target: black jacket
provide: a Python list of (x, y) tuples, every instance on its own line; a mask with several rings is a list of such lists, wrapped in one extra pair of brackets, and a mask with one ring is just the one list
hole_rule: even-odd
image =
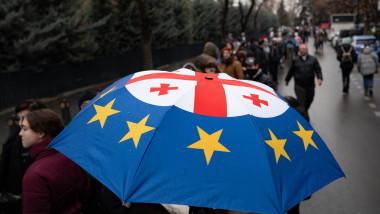
[[(355, 64), (353, 63), (357, 61), (357, 55), (355, 51), (354, 47), (353, 47), (349, 44), (344, 44), (338, 48), (337, 57), (337, 59), (340, 63), (340, 67), (343, 69), (351, 70)], [(343, 52), (342, 47), (347, 53), (351, 47), (351, 52), (352, 61), (350, 62), (342, 62), (342, 58)]]
[(292, 77), (294, 76), (295, 82), (295, 84), (303, 87), (314, 86), (315, 86), (315, 75), (316, 75), (318, 79), (323, 79), (320, 65), (316, 57), (308, 55), (307, 56), (305, 61), (304, 61), (301, 56), (296, 57), (292, 62), (290, 68), (286, 77), (286, 82), (289, 82)]
[(274, 88), (274, 83), (269, 76), (268, 76), (261, 72), (263, 71), (260, 69), (257, 70), (249, 69), (245, 72), (247, 72), (247, 79), (262, 83), (269, 86), (269, 87)]
[(260, 67), (261, 68), (265, 68), (267, 67), (269, 63), (269, 59), (268, 55), (267, 55), (262, 47), (259, 47), (255, 53), (255, 59), (257, 60)]
[(21, 138), (18, 134), (20, 130), (19, 127), (17, 130), (13, 131), (7, 141), (3, 144), (0, 165), (0, 192), (8, 192), (13, 193), (19, 195), (22, 193), (22, 179), (24, 175), (26, 170), (29, 166), (31, 164), (31, 160), (29, 154), (28, 149), (23, 148)]

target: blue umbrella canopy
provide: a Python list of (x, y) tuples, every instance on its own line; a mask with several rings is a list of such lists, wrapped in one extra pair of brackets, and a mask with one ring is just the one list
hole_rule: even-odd
[(93, 99), (55, 139), (50, 145), (74, 161), (111, 190), (124, 202), (136, 202), (177, 204), (264, 213), (284, 213), (302, 200), (344, 174), (322, 139), (307, 121), (292, 108), (288, 104), (276, 91), (260, 83), (246, 80), (237, 80), (225, 74), (210, 74), (196, 73), (184, 68), (174, 72), (158, 71), (143, 71), (128, 76), (112, 84)]

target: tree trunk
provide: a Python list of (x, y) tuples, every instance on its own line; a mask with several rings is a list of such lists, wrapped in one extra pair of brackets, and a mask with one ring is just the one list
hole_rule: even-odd
[(147, 16), (145, 12), (144, 4), (139, 0), (135, 0), (135, 2), (137, 9), (139, 13), (139, 21), (141, 29), (141, 48), (142, 54), (143, 68), (144, 70), (148, 70), (153, 69), (152, 44), (151, 46), (152, 40), (152, 31), (150, 27), (150, 20)]
[(255, 0), (251, 0), (251, 5), (247, 14), (245, 15), (244, 16), (243, 6), (242, 8), (242, 4), (239, 0), (239, 8), (241, 17), (240, 21), (241, 25), (241, 32), (245, 32), (248, 22), (249, 18), (251, 14), (255, 4)]
[(222, 11), (221, 14), (220, 23), (221, 21), (221, 41), (223, 44), (225, 37), (225, 29), (227, 14), (228, 14), (229, 0), (224, 0), (224, 6)]
[(258, 15), (260, 11), (262, 6), (263, 6), (264, 0), (263, 3), (262, 1), (258, 7), (257, 11), (255, 12), (254, 19), (254, 36), (258, 36), (257, 27), (257, 21)]

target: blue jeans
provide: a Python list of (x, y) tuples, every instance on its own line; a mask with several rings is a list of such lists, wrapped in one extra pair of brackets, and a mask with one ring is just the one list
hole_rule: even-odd
[(369, 88), (372, 89), (373, 87), (373, 79), (374, 75), (372, 74), (368, 75), (363, 75), (363, 79), (364, 87), (365, 92), (368, 92)]

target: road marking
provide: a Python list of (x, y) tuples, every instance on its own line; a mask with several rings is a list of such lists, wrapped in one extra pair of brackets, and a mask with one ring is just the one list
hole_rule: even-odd
[(369, 103), (369, 105), (368, 103), (369, 107), (374, 108), (376, 108), (376, 104), (374, 103)]
[(380, 111), (376, 111), (374, 112), (376, 117), (380, 117)]
[(358, 88), (360, 91), (361, 87), (362, 86), (357, 86), (357, 90)]

